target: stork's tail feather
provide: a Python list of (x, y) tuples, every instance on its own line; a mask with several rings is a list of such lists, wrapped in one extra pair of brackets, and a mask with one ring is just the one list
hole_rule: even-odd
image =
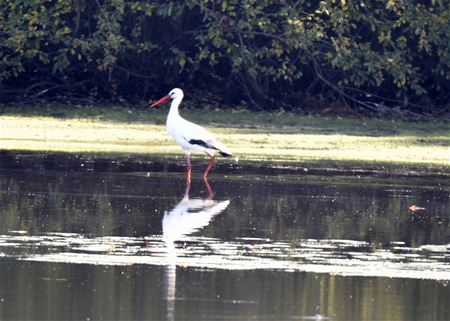
[(221, 151), (219, 151), (220, 155), (226, 157), (232, 156), (232, 154), (227, 152)]
[(232, 152), (223, 144), (221, 143), (217, 143), (215, 147), (215, 148), (219, 153), (222, 156), (227, 157), (232, 156)]

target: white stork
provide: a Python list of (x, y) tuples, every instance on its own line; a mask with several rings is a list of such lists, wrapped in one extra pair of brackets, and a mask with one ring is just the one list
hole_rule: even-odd
[(216, 139), (205, 128), (186, 120), (179, 115), (178, 108), (184, 96), (183, 91), (179, 87), (171, 90), (168, 94), (152, 104), (148, 104), (152, 107), (162, 104), (172, 99), (170, 110), (166, 122), (166, 128), (168, 132), (181, 147), (185, 154), (187, 162), (187, 182), (190, 183), (191, 179), (191, 173), (190, 152), (201, 152), (205, 153), (210, 157), (210, 161), (203, 175), (204, 180), (207, 180), (207, 176), (215, 162), (215, 155), (218, 153), (223, 156), (227, 157), (232, 155), (227, 147)]

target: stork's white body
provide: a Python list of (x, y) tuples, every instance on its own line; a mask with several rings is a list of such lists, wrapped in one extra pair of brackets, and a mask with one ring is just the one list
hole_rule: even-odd
[(188, 168), (188, 182), (190, 182), (190, 174), (191, 170), (190, 161), (190, 152), (199, 152), (206, 153), (211, 159), (210, 163), (207, 168), (204, 174), (204, 178), (206, 178), (209, 171), (215, 162), (215, 156), (218, 152), (223, 156), (231, 156), (232, 154), (226, 146), (220, 142), (210, 133), (204, 128), (181, 117), (179, 113), (178, 108), (184, 96), (183, 91), (178, 88), (174, 88), (170, 93), (151, 105), (152, 107), (163, 103), (171, 99), (172, 99), (170, 110), (167, 118), (166, 125), (167, 131), (182, 148), (186, 156)]
[[(183, 118), (179, 115), (178, 108), (179, 104), (181, 103), (182, 97), (177, 96), (172, 102), (166, 123), (166, 127), (167, 131), (181, 147), (185, 153), (198, 152), (203, 152), (213, 157), (217, 152), (221, 152), (230, 155), (232, 154), (225, 145), (221, 143), (210, 133), (204, 128)], [(209, 148), (204, 145), (189, 143), (193, 141), (201, 141), (212, 147)]]

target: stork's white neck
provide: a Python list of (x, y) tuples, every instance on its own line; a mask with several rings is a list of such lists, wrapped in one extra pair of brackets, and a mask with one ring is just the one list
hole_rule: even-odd
[(178, 110), (178, 108), (183, 98), (182, 96), (176, 96), (171, 103), (170, 111), (169, 112), (168, 119), (171, 118), (176, 118), (180, 117)]
[(171, 105), (170, 109), (170, 113), (177, 113), (178, 115), (178, 108), (183, 98), (184, 97), (175, 97), (172, 102)]

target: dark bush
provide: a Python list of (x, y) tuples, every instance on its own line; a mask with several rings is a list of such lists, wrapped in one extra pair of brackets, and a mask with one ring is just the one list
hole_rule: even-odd
[(195, 92), (210, 91), (216, 93), (227, 103), (239, 103), (244, 99), (254, 108), (270, 110), (281, 106), (294, 109), (313, 105), (321, 107), (342, 104), (379, 112), (400, 107), (407, 110), (424, 113), (429, 109), (444, 109), (449, 107), (450, 89), (450, 5), (448, 0), (415, 1), (411, 0), (348, 1), (344, 0), (310, 1), (231, 0), (227, 1), (197, 0), (175, 1), (75, 0), (10, 0), (0, 2), (0, 99), (4, 102), (18, 101), (25, 102), (55, 99), (71, 102), (120, 101), (138, 102), (177, 86)]

